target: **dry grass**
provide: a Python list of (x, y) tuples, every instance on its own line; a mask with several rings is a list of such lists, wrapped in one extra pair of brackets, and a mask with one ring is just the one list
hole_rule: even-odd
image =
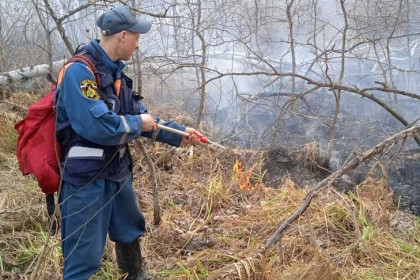
[[(299, 206), (306, 193), (306, 186), (298, 186), (289, 179), (285, 178), (280, 189), (265, 188), (261, 179), (265, 174), (261, 169), (264, 153), (253, 151), (221, 151), (201, 147), (178, 149), (157, 168), (163, 222), (158, 226), (152, 225), (153, 203), (146, 164), (139, 154), (135, 152), (137, 160), (134, 185), (142, 208), (149, 223), (142, 244), (148, 268), (157, 279), (220, 279), (379, 279), (420, 279), (420, 218), (399, 211), (393, 202), (392, 195), (388, 190), (386, 174), (380, 165), (375, 166), (363, 182), (349, 195), (338, 193), (333, 189), (326, 190), (315, 197), (307, 213), (298, 220), (286, 233), (281, 243), (260, 255), (254, 255), (283, 220)], [(47, 223), (43, 197), (32, 178), (20, 176), (14, 153), (14, 136), (10, 136), (15, 119), (8, 113), (0, 119), (3, 129), (0, 153), (4, 155), (0, 172), (0, 258), (1, 279), (22, 279), (32, 271), (35, 259), (45, 243)], [(47, 257), (41, 268), (45, 279), (60, 279), (62, 263), (58, 235), (50, 241)], [(106, 248), (101, 269), (92, 279), (116, 279), (119, 275), (111, 242)], [(168, 149), (164, 144), (147, 145), (154, 161)], [(233, 168), (238, 159), (242, 162), (241, 176)], [(243, 177), (251, 178), (249, 188), (243, 188)], [(307, 151), (307, 156), (316, 159), (313, 148)]]
[[(301, 203), (306, 192), (287, 179), (283, 180), (283, 187), (278, 191), (260, 186), (246, 190), (240, 187), (233, 171), (220, 168), (218, 163), (222, 162), (233, 167), (235, 163), (235, 154), (227, 152), (209, 160), (208, 150), (202, 149), (191, 158), (186, 158), (170, 176), (164, 174), (160, 181), (167, 181), (168, 185), (162, 184), (161, 194), (164, 199), (164, 224), (157, 228), (153, 228), (153, 233), (146, 236), (148, 255), (154, 261), (150, 264), (157, 274), (172, 279), (205, 279), (218, 268), (216, 279), (241, 279), (272, 279), (380, 279), (381, 275), (388, 279), (418, 279), (420, 275), (418, 268), (420, 261), (418, 254), (419, 248), (419, 219), (404, 213), (412, 223), (403, 234), (395, 231), (391, 225), (393, 219), (401, 219), (401, 213), (397, 210), (387, 186), (387, 180), (382, 168), (378, 166), (355, 191), (349, 195), (340, 194), (331, 189), (321, 194), (314, 200), (307, 216), (303, 217), (288, 231), (281, 245), (255, 260), (249, 261), (248, 257), (252, 256), (268, 238), (279, 224)], [(196, 176), (209, 179), (203, 182), (196, 182)], [(174, 263), (166, 266), (171, 269), (161, 270), (169, 260)], [(146, 181), (139, 185), (147, 185)], [(141, 188), (144, 197), (145, 190)]]

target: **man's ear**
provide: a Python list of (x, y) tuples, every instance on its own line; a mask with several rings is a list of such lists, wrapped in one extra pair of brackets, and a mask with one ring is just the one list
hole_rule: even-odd
[(121, 35), (119, 37), (121, 41), (124, 41), (127, 35), (127, 31), (124, 30), (119, 33)]

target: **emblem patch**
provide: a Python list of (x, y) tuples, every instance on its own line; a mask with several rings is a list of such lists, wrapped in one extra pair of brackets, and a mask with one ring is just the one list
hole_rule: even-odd
[(84, 96), (89, 99), (99, 100), (100, 98), (100, 97), (97, 91), (97, 84), (95, 80), (82, 80), (81, 85), (80, 83), (80, 88), (82, 92), (83, 96)]

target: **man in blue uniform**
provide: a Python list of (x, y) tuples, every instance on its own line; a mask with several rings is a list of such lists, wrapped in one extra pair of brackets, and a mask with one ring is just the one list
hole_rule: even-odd
[(149, 31), (151, 23), (137, 20), (128, 7), (120, 6), (104, 13), (96, 22), (103, 35), (100, 41), (95, 39), (88, 45), (79, 50), (78, 54), (88, 57), (96, 66), (96, 74), (82, 62), (69, 63), (60, 74), (56, 97), (58, 119), (57, 124), (57, 136), (62, 146), (64, 159), (61, 164), (63, 172), (63, 183), (60, 195), (60, 204), (62, 224), (62, 248), (64, 260), (63, 276), (65, 280), (86, 280), (98, 270), (107, 235), (116, 243), (117, 262), (121, 270), (129, 275), (127, 279), (152, 279), (143, 270), (139, 239), (145, 232), (145, 223), (143, 215), (138, 207), (132, 185), (132, 160), (127, 146), (128, 142), (141, 136), (148, 137), (177, 147), (183, 142), (194, 144), (199, 143), (195, 137), (184, 138), (173, 133), (157, 130), (157, 122), (186, 132), (197, 133), (193, 128), (188, 128), (171, 121), (165, 122), (148, 114), (146, 107), (139, 102), (139, 95), (132, 91), (132, 80), (121, 71), (125, 67), (121, 60), (129, 60), (138, 46), (139, 35)]

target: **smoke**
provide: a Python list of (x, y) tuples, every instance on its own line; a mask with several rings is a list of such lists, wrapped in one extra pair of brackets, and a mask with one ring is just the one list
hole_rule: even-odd
[[(275, 77), (257, 76), (237, 76), (222, 78), (217, 87), (207, 87), (208, 98), (206, 114), (206, 120), (212, 123), (219, 139), (229, 138), (233, 144), (245, 147), (269, 147), (273, 145), (297, 146), (312, 141), (317, 141), (324, 145), (328, 142), (335, 103), (334, 92), (327, 88), (321, 88), (290, 104), (292, 78), (281, 78), (273, 82)], [(406, 36), (390, 41), (388, 57), (386, 46), (386, 37), (380, 39), (373, 37), (375, 44), (366, 42), (350, 29), (348, 36), (343, 84), (352, 87), (360, 89), (385, 86), (415, 93), (419, 85), (419, 63), (420, 59), (417, 41)], [(326, 82), (337, 82), (341, 69), (341, 32), (344, 23), (341, 8), (336, 1), (318, 1), (317, 17), (316, 21), (320, 29), (312, 31), (320, 32), (313, 38), (310, 32), (315, 20), (313, 11), (299, 12), (295, 23), (296, 63), (297, 74), (306, 75), (315, 81)], [(336, 136), (336, 151), (349, 152), (357, 146), (365, 147), (370, 146), (397, 131), (401, 130), (405, 127), (382, 107), (371, 100), (354, 93), (342, 92)], [(247, 53), (242, 60), (236, 53), (225, 54), (234, 58), (227, 61), (209, 52), (210, 56), (208, 66), (224, 73), (235, 72), (270, 71), (270, 65), (280, 72), (292, 72), (291, 55), (287, 24), (278, 21), (277, 24), (267, 24), (268, 28), (262, 33), (272, 39), (261, 42), (251, 41), (245, 49), (237, 51)], [(375, 90), (368, 91), (386, 103), (411, 123), (420, 116), (420, 102), (416, 99)], [(297, 94), (301, 94), (312, 87), (297, 78)], [(372, 33), (378, 27), (371, 22), (367, 27), (366, 34)], [(397, 27), (395, 33), (404, 35), (407, 30), (402, 25)], [(352, 25), (357, 18), (349, 12), (349, 21)], [(381, 35), (388, 34), (390, 27), (381, 31)], [(408, 147), (414, 147), (414, 142), (410, 141)], [(256, 53), (260, 59), (256, 63)], [(324, 55), (318, 56), (325, 51)]]
[[(206, 107), (204, 119), (211, 126), (216, 140), (230, 139), (224, 143), (242, 147), (263, 148), (279, 145), (294, 148), (309, 142), (318, 141), (322, 147), (328, 143), (335, 103), (334, 92), (329, 88), (319, 88), (310, 93), (302, 95), (315, 86), (295, 78), (295, 96), (292, 96), (293, 81), (291, 77), (256, 75), (231, 76), (227, 75), (206, 85)], [(383, 86), (416, 93), (419, 87), (420, 53), (419, 38), (409, 35), (418, 32), (417, 16), (420, 7), (413, 1), (405, 1), (400, 12), (398, 3), (384, 3), (380, 1), (345, 1), (349, 25), (345, 53), (345, 70), (342, 85), (360, 89)], [(211, 79), (221, 73), (281, 73), (293, 71), (290, 31), (285, 1), (203, 1), (200, 30), (206, 43), (206, 80)], [(179, 101), (195, 117), (198, 109), (200, 84), (193, 64), (201, 62), (202, 49), (201, 42), (196, 34), (198, 6), (179, 0), (178, 4), (168, 11), (169, 18), (147, 18), (154, 21), (153, 30), (140, 38), (140, 49), (142, 54), (144, 87), (161, 103), (175, 104)], [(342, 32), (345, 22), (339, 1), (327, 0), (297, 0), (292, 8), (293, 32), (296, 73), (321, 83), (338, 82), (341, 69), (341, 54)], [(355, 93), (342, 92), (337, 126), (335, 151), (349, 151), (358, 146), (369, 146), (405, 127), (376, 103)], [(70, 17), (65, 27), (73, 44), (84, 43), (99, 35), (94, 23), (99, 12), (92, 7)], [(416, 120), (420, 115), (420, 100), (371, 89), (372, 94), (385, 102), (409, 122)], [(147, 1), (139, 8), (159, 14), (163, 9), (158, 1)], [(58, 33), (54, 31), (54, 55), (61, 58), (65, 52)], [(35, 34), (42, 31), (34, 15), (27, 27)], [(61, 15), (75, 7), (77, 3), (65, 7), (56, 1), (57, 14)], [(37, 36), (36, 44), (42, 43), (43, 37)], [(25, 8), (23, 16), (34, 11)], [(411, 140), (407, 147), (415, 145)], [(7, 3), (0, 0), (2, 7)]]

